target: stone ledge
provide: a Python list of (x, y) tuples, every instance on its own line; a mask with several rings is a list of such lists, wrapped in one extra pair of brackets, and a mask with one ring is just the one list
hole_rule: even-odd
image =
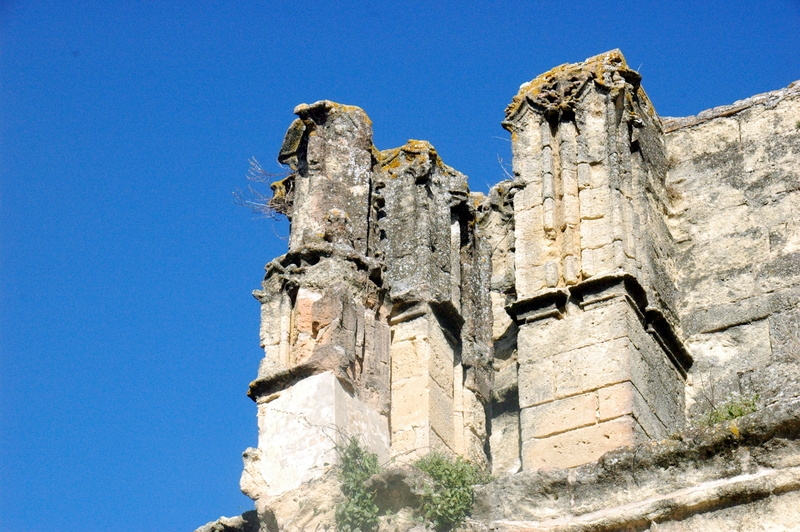
[(777, 494), (800, 490), (800, 398), (796, 397), (772, 405), (747, 416), (710, 427), (687, 430), (679, 439), (645, 443), (608, 452), (596, 462), (572, 469), (547, 469), (516, 474), (477, 488), (475, 508), (469, 530), (515, 531), (520, 530), (594, 530), (644, 529), (652, 522), (676, 519)]
[(772, 315), (796, 307), (800, 302), (800, 287), (792, 287), (787, 289), (766, 294), (758, 295), (732, 303), (722, 304), (696, 310), (684, 318), (684, 328), (688, 336), (697, 334), (717, 332), (736, 326), (767, 318)]
[(705, 110), (695, 116), (683, 117), (661, 117), (665, 134), (676, 130), (701, 124), (717, 118), (731, 116), (755, 106), (762, 105), (769, 109), (775, 107), (784, 99), (789, 97), (800, 96), (800, 80), (791, 83), (785, 88), (756, 95), (746, 99), (737, 101), (729, 105), (720, 106)]
[(649, 304), (645, 289), (635, 276), (621, 271), (613, 271), (605, 274), (594, 276), (570, 287), (545, 289), (530, 297), (516, 301), (506, 307), (506, 311), (516, 324), (520, 325), (550, 318), (561, 319), (565, 316), (567, 300), (573, 299), (584, 309), (618, 297), (623, 297), (636, 312), (645, 329), (663, 349), (681, 375), (684, 379), (693, 363), (693, 359), (663, 311)]

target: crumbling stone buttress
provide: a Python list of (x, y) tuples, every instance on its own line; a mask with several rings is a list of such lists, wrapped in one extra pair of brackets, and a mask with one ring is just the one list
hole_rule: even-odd
[(292, 170), (292, 175), (273, 185), (273, 206), (292, 221), (288, 253), (268, 263), (262, 289), (253, 293), (262, 305), (261, 342), (266, 354), (248, 394), (258, 403), (259, 447), (246, 450), (242, 490), (255, 500), (263, 520), (275, 519), (279, 527), (302, 528), (305, 519), (316, 519), (334, 506), (334, 500), (319, 494), (313, 516), (284, 501), (301, 485), (327, 494), (331, 468), (337, 461), (336, 446), (354, 436), (383, 463), (411, 461), (432, 451), (464, 456), (480, 465), (488, 465), (487, 412), (491, 392), (490, 339), (485, 331), (489, 313), (488, 252), (475, 234), (478, 198), (469, 195), (466, 177), (443, 163), (430, 143), (411, 140), (404, 147), (380, 152), (373, 147), (370, 120), (361, 109), (324, 101), (294, 109), (299, 118), (290, 126), (278, 159)]
[[(500, 183), (489, 196), (489, 222), (503, 230), (493, 255), (492, 298), (495, 317), (495, 358), (513, 361), (497, 364), (506, 390), (495, 397), (499, 433), (493, 427), (492, 448), (500, 450), (496, 473), (552, 467), (571, 467), (595, 460), (610, 449), (648, 439), (663, 438), (684, 426), (684, 381), (691, 359), (676, 335), (674, 274), (670, 269), (673, 243), (660, 214), (664, 204), (665, 149), (659, 120), (640, 85), (638, 73), (629, 69), (617, 50), (580, 63), (560, 66), (524, 85), (507, 109), (504, 125), (512, 134), (515, 181)], [(501, 317), (503, 308), (512, 319)]]
[[(335, 508), (343, 499), (336, 473), (337, 447), (354, 436), (383, 463), (401, 465), (369, 480), (379, 493), (403, 500), (404, 508), (380, 525), (395, 530), (414, 528), (408, 497), (394, 497), (397, 478), (420, 478), (405, 464), (430, 452), (461, 455), (498, 477), (476, 491), (472, 528), (499, 530), (585, 528), (620, 529), (670, 526), (729, 529), (742, 521), (795, 524), (797, 469), (798, 336), (800, 289), (797, 165), (800, 130), (800, 84), (684, 118), (659, 118), (622, 54), (616, 50), (577, 63), (559, 66), (523, 85), (508, 107), (503, 125), (511, 134), (514, 177), (491, 188), (487, 197), (469, 192), (465, 175), (444, 164), (431, 144), (413, 139), (398, 148), (380, 151), (373, 146), (371, 123), (362, 109), (324, 101), (298, 106), (277, 159), (292, 172), (274, 185), (269, 206), (292, 222), (288, 253), (268, 263), (261, 289), (253, 292), (261, 305), (261, 342), (265, 354), (248, 394), (257, 404), (259, 444), (245, 451), (241, 487), (255, 502), (258, 518), (245, 514), (234, 526), (266, 532), (334, 529)], [(695, 420), (729, 398), (758, 405), (759, 411), (707, 428), (684, 428), (686, 415)], [(233, 521), (223, 518), (202, 528), (213, 531)]]

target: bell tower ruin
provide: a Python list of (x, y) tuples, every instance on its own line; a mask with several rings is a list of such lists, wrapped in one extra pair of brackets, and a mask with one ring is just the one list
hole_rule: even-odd
[[(248, 394), (257, 403), (258, 445), (245, 451), (241, 489), (256, 502), (260, 530), (330, 530), (337, 497), (336, 448), (354, 436), (384, 464), (407, 464), (431, 452), (460, 456), (493, 473), (495, 480), (476, 494), (475, 530), (591, 530), (646, 529), (650, 523), (698, 519), (726, 519), (722, 508), (784, 516), (784, 510), (756, 510), (751, 501), (775, 497), (779, 508), (800, 507), (800, 340), (800, 167), (800, 84), (683, 119), (660, 118), (641, 86), (641, 78), (615, 49), (579, 63), (561, 65), (522, 85), (506, 110), (502, 126), (511, 133), (514, 178), (496, 184), (487, 195), (469, 192), (467, 177), (444, 163), (430, 143), (411, 139), (402, 147), (380, 151), (373, 145), (371, 121), (361, 109), (328, 101), (298, 106), (277, 158), (291, 173), (273, 185), (270, 207), (291, 221), (288, 251), (268, 264), (261, 288), (253, 293), (261, 305), (260, 341), (265, 353)], [(728, 397), (756, 397), (761, 411), (729, 424), (700, 430), (688, 423)]]

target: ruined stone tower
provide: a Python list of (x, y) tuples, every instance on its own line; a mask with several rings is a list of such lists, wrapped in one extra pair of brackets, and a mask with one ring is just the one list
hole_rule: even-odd
[(255, 293), (262, 305), (261, 341), (266, 354), (248, 394), (258, 403), (259, 447), (246, 452), (245, 489), (256, 499), (280, 495), (326, 473), (336, 461), (335, 445), (357, 435), (382, 460), (410, 461), (432, 451), (464, 456), (477, 463), (488, 464), (486, 423), (491, 391), (489, 321), (488, 266), (475, 233), (478, 198), (470, 197), (465, 176), (442, 163), (430, 143), (412, 140), (400, 148), (380, 152), (373, 146), (370, 120), (361, 109), (324, 101), (296, 108), (298, 117), (288, 131), (279, 157), (294, 173), (274, 186), (273, 206), (292, 220), (288, 253), (269, 263), (263, 288)]
[[(261, 343), (266, 353), (248, 393), (258, 406), (259, 446), (246, 450), (242, 490), (256, 501), (260, 530), (329, 530), (337, 497), (336, 446), (355, 436), (385, 464), (406, 464), (433, 451), (464, 458), (491, 471), (497, 479), (477, 492), (472, 530), (641, 530), (682, 520), (699, 528), (726, 518), (729, 506), (760, 516), (756, 501), (775, 496), (776, 524), (800, 501), (800, 226), (800, 84), (685, 119), (661, 119), (619, 50), (561, 66), (524, 84), (508, 106), (503, 126), (511, 133), (514, 178), (495, 185), (487, 196), (470, 192), (464, 175), (443, 163), (430, 143), (411, 139), (401, 148), (379, 151), (372, 143), (371, 121), (361, 109), (326, 101), (298, 106), (278, 158), (292, 173), (274, 186), (271, 207), (292, 221), (288, 253), (268, 263), (262, 288), (253, 293), (261, 304)], [(758, 397), (760, 413), (711, 429), (687, 428), (688, 422), (730, 397)]]

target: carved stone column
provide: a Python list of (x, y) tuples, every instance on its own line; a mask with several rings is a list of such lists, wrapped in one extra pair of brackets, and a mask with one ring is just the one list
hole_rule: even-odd
[(357, 108), (324, 101), (295, 108), (299, 118), (290, 127), (278, 159), (293, 170), (289, 177), (273, 185), (273, 205), (292, 220), (289, 252), (267, 264), (263, 288), (253, 293), (261, 303), (261, 342), (265, 352), (256, 381), (251, 382), (249, 395), (258, 404), (259, 446), (245, 452), (245, 470), (242, 480), (243, 491), (256, 500), (268, 501), (323, 476), (338, 461), (335, 447), (354, 435), (383, 462), (389, 458), (390, 333), (386, 318), (382, 266), (370, 253), (370, 239), (373, 233), (372, 192), (373, 153), (371, 124), (365, 113)]
[(664, 223), (666, 161), (660, 121), (640, 85), (640, 74), (628, 68), (620, 51), (612, 51), (576, 64), (562, 65), (523, 85), (507, 109), (504, 125), (511, 133), (517, 191), (513, 197), (516, 301), (507, 308), (519, 327), (518, 342), (520, 420), (523, 469), (551, 466), (569, 467), (597, 459), (605, 451), (643, 439), (662, 438), (683, 426), (683, 379), (691, 359), (679, 341), (674, 307), (673, 243)]

